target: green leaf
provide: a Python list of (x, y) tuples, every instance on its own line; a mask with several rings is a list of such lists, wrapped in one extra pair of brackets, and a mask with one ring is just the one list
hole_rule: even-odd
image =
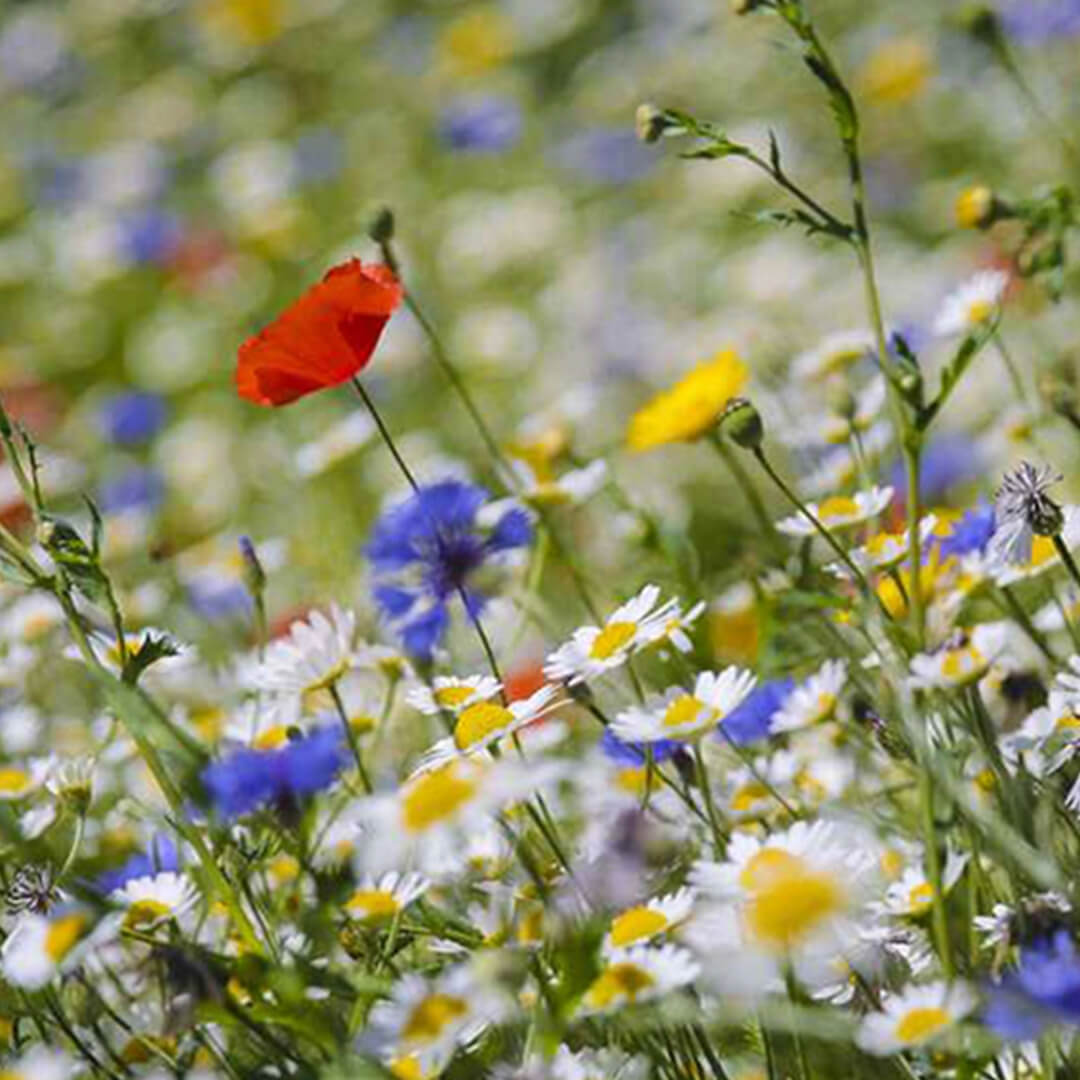
[(129, 655), (122, 676), (124, 682), (135, 685), (142, 674), (152, 665), (162, 659), (179, 655), (180, 649), (176, 642), (166, 635), (155, 635), (148, 632), (139, 644), (138, 649)]
[(110, 593), (108, 580), (100, 566), (97, 556), (72, 526), (62, 520), (49, 518), (44, 521), (40, 534), (41, 541), (55, 563), (63, 570), (74, 586), (88, 598), (96, 602), (107, 601)]

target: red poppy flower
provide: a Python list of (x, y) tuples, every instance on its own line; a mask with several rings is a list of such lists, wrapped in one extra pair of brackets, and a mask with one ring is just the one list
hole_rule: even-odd
[(391, 270), (381, 264), (366, 265), (356, 258), (335, 267), (267, 327), (240, 345), (236, 381), (239, 396), (264, 406), (283, 406), (305, 395), (347, 381), (363, 369), (370, 360), (388, 318), (402, 301), (403, 289)]

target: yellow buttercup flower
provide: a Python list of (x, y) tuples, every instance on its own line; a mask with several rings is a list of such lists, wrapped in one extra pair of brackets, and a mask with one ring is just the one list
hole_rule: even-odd
[(695, 368), (669, 389), (658, 394), (632, 417), (627, 432), (628, 449), (640, 451), (671, 443), (698, 439), (715, 425), (729, 400), (740, 392), (749, 377), (748, 369), (733, 350), (722, 350), (711, 359)]

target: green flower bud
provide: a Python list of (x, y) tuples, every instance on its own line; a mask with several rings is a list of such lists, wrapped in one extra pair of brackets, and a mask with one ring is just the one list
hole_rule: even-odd
[(377, 211), (371, 220), (368, 227), (368, 234), (374, 242), (381, 245), (389, 243), (393, 239), (395, 228), (395, 220), (393, 212), (390, 208), (384, 206)]
[(764, 440), (764, 426), (759, 412), (750, 400), (737, 396), (729, 401), (719, 423), (720, 432), (729, 437), (739, 446), (745, 449), (758, 449)]
[(640, 141), (647, 144), (656, 143), (671, 125), (669, 118), (656, 106), (650, 103), (643, 103), (637, 108), (635, 116), (635, 127), (637, 136)]

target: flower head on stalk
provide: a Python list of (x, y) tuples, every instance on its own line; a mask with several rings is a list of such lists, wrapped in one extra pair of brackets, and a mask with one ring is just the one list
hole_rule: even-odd
[(345, 383), (369, 363), (387, 321), (402, 301), (403, 291), (393, 272), (384, 265), (366, 265), (356, 258), (334, 267), (275, 320), (239, 347), (236, 383), (239, 396), (262, 406), (282, 406), (318, 390)]
[(1033, 536), (1053, 536), (1059, 534), (1065, 521), (1062, 507), (1047, 494), (1049, 488), (1062, 480), (1062, 476), (1048, 465), (1040, 469), (1025, 461), (1005, 476), (995, 496), (994, 513), (995, 527), (988, 546), (988, 557), (992, 565), (1003, 566), (1024, 564), (1032, 560)]
[(451, 601), (456, 597), (463, 599), (471, 616), (479, 615), (487, 599), (476, 583), (481, 569), (506, 561), (506, 557), (532, 540), (532, 524), (526, 511), (519, 506), (488, 502), (488, 492), (481, 487), (455, 480), (446, 480), (424, 488), (383, 513), (376, 523), (366, 551), (374, 569), (374, 599), (383, 616), (400, 637), (406, 651), (417, 658), (429, 659), (449, 626)]

